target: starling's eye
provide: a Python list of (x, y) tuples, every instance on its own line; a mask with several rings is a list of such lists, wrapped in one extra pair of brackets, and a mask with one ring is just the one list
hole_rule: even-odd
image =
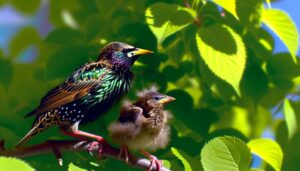
[(127, 53), (131, 50), (129, 49), (123, 49), (122, 51), (123, 53)]
[(126, 48), (128, 49), (123, 49), (122, 52), (128, 55), (127, 56), (127, 57), (131, 57), (135, 56), (134, 51), (136, 48)]
[(128, 53), (127, 54), (128, 57), (133, 57), (134, 55), (134, 53), (132, 52), (130, 52)]
[(127, 48), (122, 50), (123, 53), (127, 53), (135, 50), (137, 48)]

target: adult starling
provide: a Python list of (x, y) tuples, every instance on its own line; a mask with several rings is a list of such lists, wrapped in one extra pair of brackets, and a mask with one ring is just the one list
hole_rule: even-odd
[(91, 138), (95, 139), (90, 148), (95, 145), (105, 142), (103, 138), (99, 136), (78, 130), (78, 126), (93, 121), (106, 112), (125, 94), (126, 94), (131, 86), (133, 74), (130, 70), (130, 68), (138, 58), (140, 55), (152, 53), (151, 51), (134, 47), (125, 43), (117, 42), (112, 42), (105, 46), (102, 50), (96, 62), (87, 63), (76, 70), (67, 78), (65, 82), (48, 92), (41, 100), (40, 105), (26, 116), (35, 116), (35, 120), (30, 131), (25, 136), (15, 147), (19, 146), (32, 137), (51, 126), (55, 125), (59, 126), (60, 130), (66, 135), (82, 139)]
[(164, 110), (164, 106), (168, 103), (175, 100), (175, 98), (162, 94), (156, 91), (156, 88), (151, 88), (150, 90), (146, 90), (138, 94), (139, 98), (137, 102), (133, 103), (127, 102), (123, 105), (117, 122), (110, 124), (109, 129), (110, 135), (113, 141), (117, 143), (122, 145), (121, 150), (121, 155), (125, 155), (127, 162), (129, 157), (128, 148), (132, 150), (141, 150), (143, 154), (151, 159), (151, 165), (149, 169), (155, 164), (160, 171), (161, 163), (155, 156), (151, 155), (144, 150), (146, 149), (152, 151), (160, 148), (164, 148), (168, 144), (169, 140), (170, 129), (167, 122), (171, 115), (166, 111)]

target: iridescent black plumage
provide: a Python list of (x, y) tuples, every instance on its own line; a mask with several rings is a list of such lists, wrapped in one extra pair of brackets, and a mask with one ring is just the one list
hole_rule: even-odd
[(53, 125), (58, 125), (63, 130), (71, 129), (74, 133), (78, 129), (78, 125), (85, 124), (96, 119), (101, 115), (108, 111), (124, 94), (126, 94), (130, 87), (133, 75), (129, 69), (140, 55), (150, 53), (152, 51), (141, 49), (119, 42), (113, 42), (104, 47), (96, 62), (89, 63), (84, 65), (75, 71), (66, 81), (49, 92), (41, 101), (39, 107), (28, 114), (26, 116), (36, 115), (36, 118), (30, 131), (17, 145), (18, 146), (34, 135)]

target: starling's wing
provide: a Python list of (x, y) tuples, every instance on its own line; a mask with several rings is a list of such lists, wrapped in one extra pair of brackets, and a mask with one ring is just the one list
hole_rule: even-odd
[[(64, 105), (72, 102), (76, 100), (81, 98), (89, 93), (92, 89), (101, 85), (102, 79), (104, 76), (109, 70), (109, 68), (103, 67), (97, 63), (93, 63), (84, 66), (74, 72), (71, 77), (66, 80), (66, 82), (60, 85), (49, 92), (46, 95), (41, 101), (39, 107), (28, 114), (25, 116), (37, 115)], [(99, 73), (101, 73), (99, 77), (95, 78), (93, 75), (97, 70), (99, 75)], [(90, 75), (85, 73), (90, 72)]]

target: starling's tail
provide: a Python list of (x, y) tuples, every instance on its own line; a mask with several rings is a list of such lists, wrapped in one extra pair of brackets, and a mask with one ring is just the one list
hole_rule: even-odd
[(56, 113), (49, 112), (44, 114), (39, 117), (36, 117), (36, 118), (35, 122), (34, 122), (31, 130), (14, 146), (17, 147), (18, 147), (30, 139), (30, 138), (46, 129), (51, 126), (57, 124), (58, 121)]
[(29, 113), (25, 115), (25, 118), (32, 116), (36, 114), (36, 109), (34, 110)]
[(26, 142), (33, 136), (40, 132), (40, 130), (35, 126), (20, 140), (15, 146), (15, 147), (19, 147), (20, 146)]

